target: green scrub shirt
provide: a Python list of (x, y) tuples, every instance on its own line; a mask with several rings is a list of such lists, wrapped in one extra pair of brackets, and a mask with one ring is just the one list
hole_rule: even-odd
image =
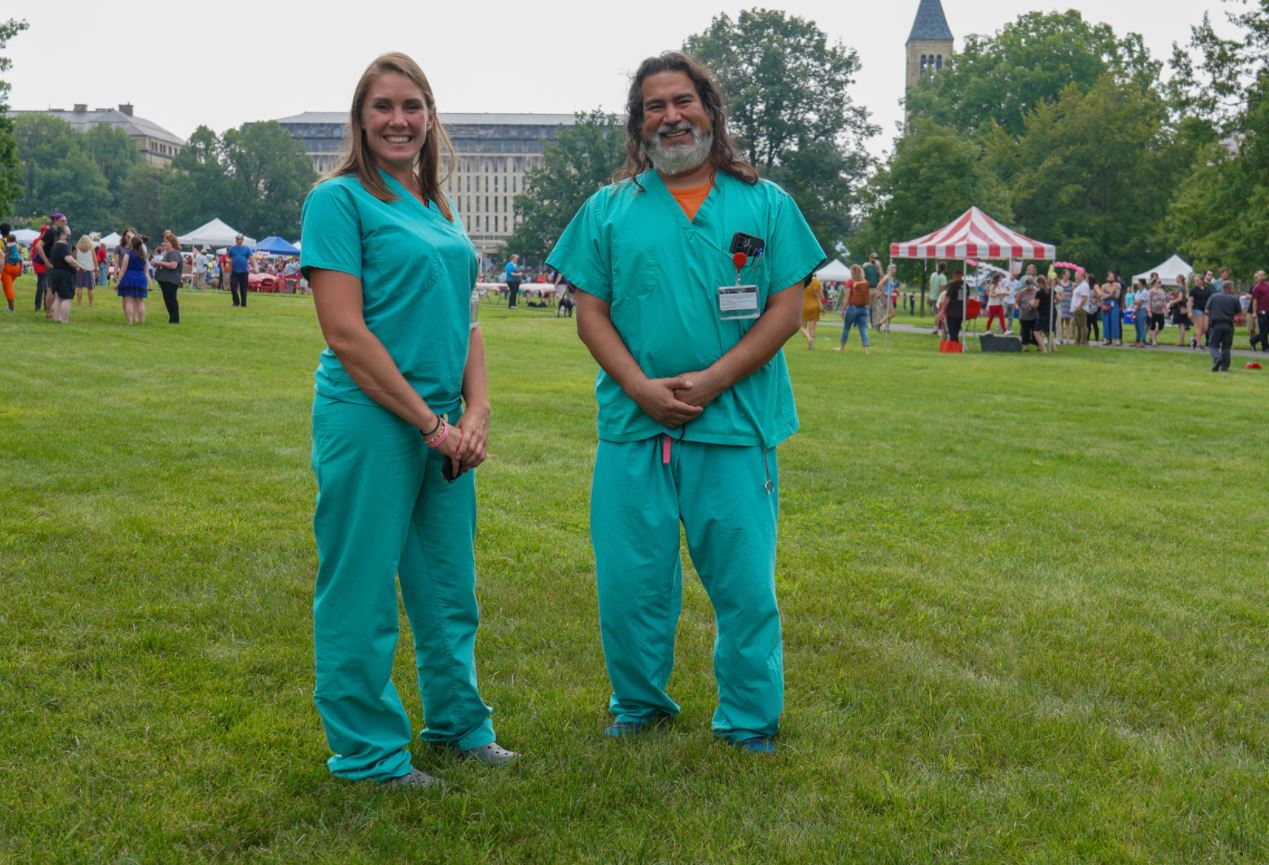
[[(729, 251), (734, 234), (741, 232), (764, 240), (765, 253), (740, 271), (740, 282), (757, 285), (759, 310), (764, 309), (770, 295), (803, 280), (824, 260), (823, 252), (792, 198), (776, 184), (761, 180), (751, 185), (720, 172), (694, 220), (689, 219), (654, 170), (604, 188), (591, 197), (569, 224), (547, 261), (581, 291), (609, 303), (612, 323), (641, 369), (651, 379), (705, 369), (736, 345), (756, 320), (722, 320), (718, 311), (717, 288), (736, 284), (737, 272)], [(719, 396), (701, 415), (680, 429), (670, 430), (655, 422), (601, 369), (596, 382), (599, 439), (616, 442), (638, 441), (667, 432), (682, 440), (714, 444), (775, 446), (798, 430), (798, 420), (783, 352), (778, 352), (766, 365)]]
[[(468, 353), (471, 291), (478, 278), (478, 257), (455, 210), (453, 222), (447, 221), (433, 201), (425, 206), (390, 175), (379, 170), (389, 190), (397, 196), (393, 202), (380, 201), (365, 190), (357, 176), (345, 175), (323, 181), (307, 196), (302, 213), (302, 270), (307, 278), (312, 267), (346, 273), (362, 280), (364, 322), (392, 357), (399, 371), (436, 414), (455, 411), (461, 404), (462, 379)], [(321, 353), (316, 378), (317, 394), (341, 401), (373, 403), (347, 373), (331, 348)]]

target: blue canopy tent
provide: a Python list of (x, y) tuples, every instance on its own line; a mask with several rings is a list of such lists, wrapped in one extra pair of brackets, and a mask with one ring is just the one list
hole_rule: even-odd
[(278, 256), (299, 256), (301, 250), (279, 236), (270, 236), (263, 239), (254, 246), (255, 251)]

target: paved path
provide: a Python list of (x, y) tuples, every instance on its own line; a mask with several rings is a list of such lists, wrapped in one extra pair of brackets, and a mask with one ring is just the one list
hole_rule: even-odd
[[(1157, 352), (1181, 353), (1200, 356), (1210, 360), (1210, 355), (1206, 349), (1193, 349), (1172, 344), (1162, 344), (1157, 347), (1146, 349), (1135, 349), (1127, 343), (1121, 346), (1112, 346), (1092, 345), (1093, 348)], [(897, 332), (934, 336), (933, 327), (898, 323), (891, 324), (892, 332)], [(1269, 353), (1243, 348), (1236, 348), (1231, 351), (1232, 356), (1252, 358), (1258, 358), (1269, 361)], [(820, 326), (840, 329), (841, 322), (821, 319)], [(980, 332), (976, 331), (966, 331), (967, 342), (973, 342)], [(1247, 338), (1245, 330), (1236, 335), (1236, 341), (1243, 341), (1244, 346)], [(870, 338), (877, 339), (881, 335), (874, 329), (870, 329)], [(1065, 346), (1059, 345), (1059, 351)]]

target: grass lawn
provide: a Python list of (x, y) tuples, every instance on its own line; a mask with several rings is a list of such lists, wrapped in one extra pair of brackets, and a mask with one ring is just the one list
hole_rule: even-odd
[[(784, 618), (787, 703), (778, 756), (743, 755), (710, 739), (712, 615), (698, 582), (688, 574), (672, 692), (685, 709), (672, 728), (639, 741), (603, 741), (607, 690), (597, 629), (587, 510), (593, 434), (592, 362), (567, 322), (540, 311), (484, 308), (494, 407), (491, 459), (480, 472), (480, 677), (503, 743), (525, 754), (519, 766), (500, 774), (414, 748), (417, 765), (447, 780), (445, 792), (393, 791), (329, 779), (326, 744), (311, 700), (312, 478), (308, 463), (312, 372), (322, 343), (309, 298), (258, 296), (242, 311), (223, 293), (182, 291), (183, 324), (170, 328), (155, 293), (146, 326), (128, 328), (110, 292), (59, 327), (32, 313), (29, 277), (19, 284), (19, 314), (0, 317), (0, 588), (0, 862), (991, 863), (1265, 863), (1269, 857), (1269, 505), (1264, 492), (1268, 373), (1210, 374), (1208, 356), (1066, 349), (1056, 355), (939, 355), (930, 336), (895, 333), (869, 356), (831, 353), (837, 332), (827, 327), (813, 353), (795, 336), (788, 348), (803, 430), (781, 449), (782, 526), (778, 581)], [(417, 725), (422, 722), (407, 639), (400, 643), (396, 681)]]

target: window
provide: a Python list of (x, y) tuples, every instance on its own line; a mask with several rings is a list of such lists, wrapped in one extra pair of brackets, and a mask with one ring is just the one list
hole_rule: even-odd
[(943, 58), (941, 54), (940, 55), (936, 55), (935, 60), (935, 66), (936, 70), (941, 70)]

